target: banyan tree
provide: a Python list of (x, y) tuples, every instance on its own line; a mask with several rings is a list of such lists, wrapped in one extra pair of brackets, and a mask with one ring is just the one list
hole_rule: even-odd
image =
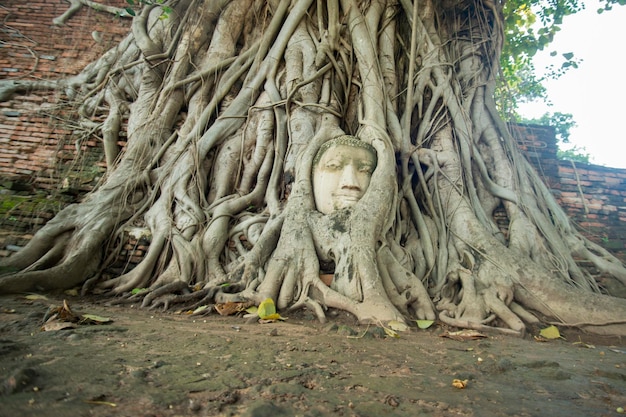
[[(604, 294), (595, 279), (581, 265), (583, 261), (626, 284), (626, 270), (615, 257), (580, 234), (518, 148), (496, 108), (495, 94), (504, 40), (504, 2), (483, 0), (328, 0), (169, 0), (163, 4), (146, 2), (132, 19), (132, 29), (126, 38), (74, 77), (54, 81), (4, 82), (0, 94), (5, 100), (31, 89), (58, 89), (80, 105), (80, 117), (105, 119), (99, 126), (108, 167), (104, 182), (79, 202), (64, 209), (32, 238), (28, 245), (5, 262), (1, 293), (82, 286), (83, 293), (96, 292), (141, 301), (145, 307), (206, 306), (231, 302), (259, 303), (271, 297), (280, 311), (306, 308), (323, 321), (328, 308), (350, 311), (359, 321), (383, 324), (392, 320), (435, 319), (452, 326), (523, 334), (528, 325), (544, 321), (607, 334), (626, 334), (626, 300)], [(148, 251), (137, 267), (118, 276), (104, 274), (129, 227), (144, 227), (152, 238)], [(117, 148), (121, 128), (129, 138), (124, 149)]]

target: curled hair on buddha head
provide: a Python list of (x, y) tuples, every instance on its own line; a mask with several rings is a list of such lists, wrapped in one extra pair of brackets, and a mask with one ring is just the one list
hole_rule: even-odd
[(316, 168), (317, 164), (325, 152), (331, 147), (337, 145), (351, 146), (364, 149), (370, 152), (374, 156), (375, 164), (377, 160), (377, 154), (375, 148), (369, 144), (361, 140), (356, 137), (349, 135), (342, 135), (327, 141), (321, 145), (313, 160), (313, 168)]

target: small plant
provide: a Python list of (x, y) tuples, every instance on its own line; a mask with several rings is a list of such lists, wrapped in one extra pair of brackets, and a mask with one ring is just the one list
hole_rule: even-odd
[(163, 20), (168, 18), (172, 11), (171, 7), (163, 5), (164, 0), (154, 0), (156, 1), (148, 0), (125, 0), (131, 7), (127, 7), (123, 9), (131, 16), (136, 16), (136, 12), (132, 6), (141, 5), (157, 5), (161, 6), (162, 14), (158, 17)]

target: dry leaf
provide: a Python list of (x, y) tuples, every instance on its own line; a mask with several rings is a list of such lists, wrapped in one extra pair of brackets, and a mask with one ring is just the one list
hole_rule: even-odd
[(236, 314), (243, 311), (250, 306), (250, 302), (228, 302), (224, 303), (218, 303), (214, 305), (215, 309), (219, 314), (224, 316)]
[(326, 286), (330, 286), (333, 280), (334, 276), (334, 274), (320, 274), (320, 279)]
[(54, 321), (47, 322), (42, 326), (42, 330), (45, 331), (56, 331), (66, 329), (72, 329), (77, 327), (77, 324), (69, 322), (65, 322), (59, 321), (54, 320)]
[(112, 319), (109, 318), (91, 314), (82, 314), (80, 324), (102, 324), (112, 322)]
[(467, 387), (468, 383), (468, 382), (467, 378), (466, 380), (454, 379), (452, 383), (452, 386), (459, 389), (463, 389)]
[(28, 300), (47, 300), (47, 297), (43, 295), (35, 294), (28, 294), (30, 295), (26, 295), (24, 298)]
[(462, 330), (453, 332), (447, 331), (440, 335), (440, 337), (446, 337), (455, 340), (461, 341), (470, 340), (474, 340), (484, 338), (488, 337), (487, 336), (475, 330), (467, 329)]

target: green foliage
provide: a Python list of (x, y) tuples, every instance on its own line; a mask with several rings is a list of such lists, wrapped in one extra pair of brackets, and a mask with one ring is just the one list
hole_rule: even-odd
[[(544, 49), (551, 43), (558, 32), (565, 16), (573, 14), (584, 8), (579, 0), (514, 0), (506, 2), (503, 10), (505, 25), (505, 41), (500, 63), (503, 79), (498, 89), (500, 112), (508, 119), (515, 119), (517, 115), (517, 105), (522, 102), (546, 98), (546, 90), (542, 83), (547, 78), (555, 78), (561, 75), (570, 68), (575, 68), (579, 65), (572, 52), (561, 53), (562, 62), (549, 70), (547, 75), (543, 77), (538, 77), (533, 64), (532, 59), (537, 52)], [(559, 53), (555, 51), (550, 54), (556, 57)]]
[(563, 160), (586, 163), (589, 164), (590, 162), (590, 155), (584, 147), (575, 146), (567, 150), (557, 149), (557, 158)]
[(562, 143), (569, 143), (570, 128), (577, 126), (571, 114), (567, 114), (558, 112), (553, 113), (546, 113), (539, 118), (527, 119), (521, 118), (517, 120), (522, 123), (529, 124), (545, 125), (554, 127), (556, 136), (557, 142)]
[(605, 0), (604, 3), (603, 7), (598, 9), (597, 11), (598, 13), (602, 13), (605, 11), (610, 11), (614, 5), (626, 5), (626, 0)]
[(132, 16), (136, 16), (135, 6), (147, 5), (152, 6), (152, 5), (161, 7), (162, 14), (158, 17), (161, 19), (167, 19), (172, 12), (172, 8), (168, 6), (164, 5), (165, 0), (125, 0), (131, 6), (124, 9), (128, 15)]
[[(536, 53), (547, 48), (559, 31), (564, 17), (576, 13), (584, 8), (584, 0), (515, 0), (506, 2), (503, 10), (505, 25), (505, 41), (501, 58), (502, 79), (496, 92), (500, 114), (507, 120), (514, 120), (518, 122), (553, 126), (556, 130), (557, 148), (557, 156), (561, 159), (589, 163), (590, 157), (585, 148), (575, 146), (564, 151), (561, 145), (569, 143), (569, 130), (576, 125), (571, 114), (556, 113), (547, 113), (537, 119), (522, 119), (518, 113), (518, 104), (538, 100), (548, 100), (543, 82), (548, 79), (555, 79), (565, 74), (568, 70), (577, 68), (580, 62), (571, 51), (565, 52), (550, 51), (550, 55), (555, 58), (555, 63), (547, 68), (545, 75), (538, 77), (532, 59)], [(611, 10), (614, 5), (626, 5), (626, 0), (603, 0), (603, 7), (598, 9), (598, 13)]]
[(557, 142), (557, 158), (563, 160), (568, 160), (577, 162), (590, 163), (590, 155), (584, 147), (574, 146), (566, 150), (562, 149), (563, 144), (569, 144), (570, 129), (577, 126), (571, 114), (556, 112), (554, 113), (546, 113), (539, 118), (530, 119), (518, 118), (518, 122), (526, 124), (547, 125), (555, 128), (555, 134)]

